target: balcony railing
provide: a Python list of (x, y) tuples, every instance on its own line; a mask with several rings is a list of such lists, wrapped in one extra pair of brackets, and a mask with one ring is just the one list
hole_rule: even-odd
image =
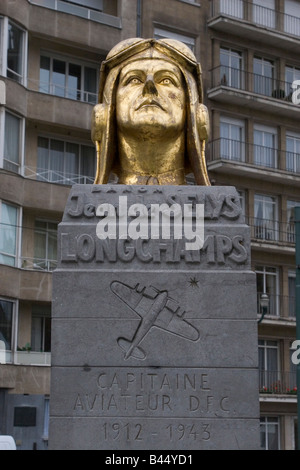
[(290, 319), (295, 319), (296, 312), (295, 305), (295, 296), (286, 296), (274, 293), (267, 292), (268, 298), (268, 307), (261, 307), (261, 299), (262, 293), (258, 291), (257, 296), (257, 311), (258, 315), (276, 316), (281, 318)]
[(60, 184), (64, 185), (83, 184), (93, 184), (94, 180), (94, 177), (75, 174), (68, 174), (61, 172), (53, 170), (43, 169), (38, 169), (34, 167), (24, 166), (22, 168), (22, 175), (26, 178), (32, 179), (40, 181)]
[(273, 394), (286, 395), (286, 394), (297, 397), (297, 387), (296, 374), (295, 372), (277, 371), (267, 371), (259, 370), (259, 390), (261, 394)]
[(292, 100), (294, 89), (291, 82), (276, 79), (276, 78), (250, 72), (237, 68), (221, 65), (212, 69), (211, 72), (212, 88), (221, 87), (228, 87), (236, 90), (240, 90), (259, 95), (290, 103), (294, 102)]
[(279, 169), (294, 173), (300, 173), (300, 153), (296, 153), (282, 150), (276, 148), (247, 143), (247, 142), (224, 138), (218, 138), (208, 144), (208, 154), (207, 158), (209, 162), (217, 160), (227, 160), (235, 162), (250, 163), (259, 166), (270, 168)]
[(21, 257), (21, 265), (22, 269), (34, 270), (52, 272), (57, 266), (57, 260), (51, 260), (47, 259), (35, 258)]
[(97, 103), (97, 99), (98, 97), (97, 93), (93, 93), (85, 90), (72, 88), (67, 86), (59, 85), (55, 83), (46, 81), (45, 82), (28, 78), (27, 81), (27, 87), (29, 91), (34, 91), (55, 96), (62, 98), (66, 98), (77, 101), (88, 103), (93, 105)]
[(243, 0), (212, 0), (211, 4), (212, 8), (211, 13), (212, 18), (219, 16), (225, 16), (239, 20), (247, 24), (259, 26), (272, 30), (283, 32), (289, 35), (299, 37), (300, 35), (300, 17), (281, 12), (277, 10), (268, 8), (267, 7)]
[(295, 244), (295, 225), (293, 221), (284, 222), (280, 222), (276, 220), (272, 219), (267, 219), (260, 217), (247, 217), (246, 219), (248, 224), (251, 228), (251, 235), (252, 239), (271, 242), (281, 242), (288, 245), (292, 244), (291, 245)]
[[(121, 19), (118, 17), (101, 12), (94, 9), (74, 4), (75, 2), (72, 3), (67, 1), (61, 0), (29, 0), (30, 3), (43, 7), (76, 16), (97, 22), (121, 29)], [(102, 9), (102, 0), (99, 0), (99, 10)]]

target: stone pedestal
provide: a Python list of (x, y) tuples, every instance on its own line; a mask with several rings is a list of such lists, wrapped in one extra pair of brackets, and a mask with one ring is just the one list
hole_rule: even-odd
[[(256, 281), (250, 266), (250, 228), (245, 225), (237, 191), (232, 187), (162, 186), (78, 185), (72, 188), (59, 229), (59, 264), (53, 276), (52, 359), (49, 449), (163, 450), (222, 449), (257, 449), (259, 445), (259, 403), (257, 358)], [(175, 204), (184, 211), (184, 206), (192, 204), (194, 214), (196, 205), (204, 204), (205, 227), (203, 248), (186, 251), (186, 240), (161, 237), (157, 239), (99, 239), (96, 233), (102, 230), (106, 222), (115, 220), (124, 236), (124, 202), (130, 213), (126, 228), (137, 231), (138, 212), (134, 212), (132, 204), (142, 204), (148, 208), (149, 221), (153, 205)], [(115, 207), (109, 220), (104, 209), (110, 210)]]

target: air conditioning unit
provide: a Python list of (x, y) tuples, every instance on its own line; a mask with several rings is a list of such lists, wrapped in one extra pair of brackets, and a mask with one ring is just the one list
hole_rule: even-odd
[(5, 82), (0, 80), (0, 105), (5, 105), (6, 103), (6, 86)]

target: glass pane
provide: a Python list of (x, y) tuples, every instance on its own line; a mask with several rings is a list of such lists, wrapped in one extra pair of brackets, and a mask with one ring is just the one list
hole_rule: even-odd
[(84, 101), (86, 101), (93, 104), (96, 104), (97, 100), (97, 70), (93, 68), (87, 67), (85, 67), (84, 72)]
[(278, 425), (272, 424), (268, 424), (268, 450), (278, 450)]
[(243, 1), (241, 0), (220, 0), (220, 12), (224, 13), (231, 16), (238, 18), (243, 18)]
[(16, 248), (17, 222), (17, 208), (8, 205), (3, 202), (1, 206), (0, 243), (0, 263), (7, 264), (13, 266), (15, 265)]
[(296, 315), (296, 277), (292, 276), (289, 276), (288, 279), (289, 299), (289, 316), (295, 317)]
[(13, 24), (9, 23), (8, 26), (8, 36), (7, 59), (7, 76), (19, 82), (21, 82), (23, 70), (22, 69), (22, 65), (23, 57), (22, 59), (23, 37), (23, 32)]
[(50, 143), (50, 165), (49, 165), (51, 172), (49, 176), (49, 181), (58, 182), (63, 180), (64, 165), (64, 142), (55, 140), (51, 140)]
[(85, 177), (89, 177), (83, 180), (82, 183), (92, 183), (95, 175), (96, 159), (95, 150), (93, 147), (85, 146), (81, 146), (81, 163), (80, 174)]
[(275, 1), (273, 0), (253, 0), (253, 21), (258, 24), (266, 26), (271, 28), (275, 28)]
[(40, 75), (39, 90), (40, 92), (49, 93), (50, 91), (50, 59), (49, 57), (41, 56), (40, 61)]
[(8, 301), (0, 300), (0, 340), (4, 342), (6, 350), (11, 350), (12, 346), (11, 339), (12, 341), (12, 325), (13, 307), (13, 303)]
[(50, 178), (49, 171), (49, 139), (40, 137), (38, 137), (38, 149), (37, 170), (37, 179), (39, 180), (46, 181), (50, 181), (49, 176)]
[(53, 61), (53, 78), (52, 76), (53, 84), (53, 94), (63, 97), (65, 96), (65, 62), (55, 59)]
[(78, 100), (82, 99), (81, 98), (81, 67), (78, 65), (69, 63), (69, 68), (68, 80), (67, 89), (67, 97), (71, 99)]
[(31, 332), (31, 346), (33, 351), (37, 351), (38, 352), (42, 351), (43, 339), (43, 318), (41, 317), (32, 317)]
[(51, 352), (51, 318), (50, 316), (48, 317), (44, 317), (45, 322), (44, 329), (44, 352)]
[(20, 137), (20, 119), (6, 112), (5, 115), (5, 131), (4, 154), (4, 159), (9, 161), (15, 164), (15, 168), (6, 168), (9, 169), (17, 171), (19, 164), (19, 159)]
[(65, 162), (65, 169), (64, 174), (66, 178), (71, 178), (71, 179), (78, 176), (79, 162), (79, 145), (77, 144), (70, 143), (66, 143)]
[(298, 2), (297, 1), (289, 0), (285, 0), (284, 5), (285, 9), (284, 22), (284, 30), (289, 33), (293, 35), (299, 36), (300, 34), (300, 6)]

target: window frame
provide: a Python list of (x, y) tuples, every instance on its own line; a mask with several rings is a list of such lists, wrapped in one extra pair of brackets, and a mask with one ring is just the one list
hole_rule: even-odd
[[(22, 173), (24, 165), (25, 151), (24, 153), (25, 131), (25, 118), (11, 111), (4, 107), (3, 106), (2, 110), (0, 106), (0, 167), (7, 171), (11, 171), (18, 174)], [(18, 150), (19, 158), (19, 163), (16, 163), (6, 158), (5, 157), (5, 144), (6, 136), (5, 132), (6, 122), (6, 118), (7, 114), (19, 119), (19, 146)], [(14, 169), (5, 168), (5, 160), (8, 164), (17, 166), (16, 171), (12, 170)]]
[(153, 36), (156, 39), (161, 39), (165, 38), (174, 39), (178, 40), (182, 42), (191, 49), (194, 54), (195, 52), (195, 37), (171, 30), (165, 29), (158, 25), (154, 27)]
[[(57, 221), (36, 218), (34, 228), (34, 238), (37, 233), (45, 234), (46, 238), (45, 242), (45, 246), (43, 246), (45, 252), (46, 258), (37, 258), (34, 252), (34, 266), (38, 269), (49, 271), (55, 269), (57, 263), (57, 259), (49, 259), (49, 238), (50, 232), (54, 232), (54, 230), (48, 228), (48, 224), (57, 224), (56, 233), (56, 244), (57, 242), (57, 231), (59, 222)], [(36, 226), (36, 222), (41, 222), (46, 224), (46, 229), (40, 229)], [(44, 267), (40, 266), (39, 263), (44, 261)], [(34, 242), (34, 248), (37, 246), (36, 242)]]
[[(42, 176), (39, 180), (58, 184), (69, 185), (77, 183), (82, 179), (87, 181), (91, 179), (90, 184), (94, 183), (94, 178), (96, 167), (96, 151), (93, 145), (85, 142), (73, 140), (72, 139), (68, 140), (63, 139), (62, 136), (51, 135), (47, 134), (39, 134), (37, 138), (37, 177), (41, 176), (41, 172), (51, 173), (53, 171), (50, 166), (51, 158), (51, 149), (50, 147), (51, 141), (58, 141), (63, 143), (64, 151), (63, 150), (64, 159), (63, 163), (64, 169), (61, 175), (60, 180), (52, 180), (52, 178)], [(68, 144), (73, 145), (78, 145), (79, 149), (78, 172), (79, 173), (70, 175), (65, 170), (65, 165), (66, 145)], [(94, 155), (94, 163), (93, 174), (92, 176), (86, 175), (82, 175), (80, 171), (81, 170), (82, 154), (82, 147), (87, 147), (93, 149)], [(48, 139), (48, 156), (47, 160), (48, 164), (48, 169), (43, 169), (39, 167), (39, 139)], [(73, 182), (71, 177), (75, 177)]]
[(12, 363), (13, 361), (13, 354), (16, 349), (17, 339), (17, 333), (18, 317), (17, 313), (19, 309), (19, 300), (17, 299), (9, 298), (1, 296), (0, 297), (0, 301), (3, 302), (7, 302), (12, 304), (12, 308), (11, 329), (11, 340), (10, 338), (11, 343), (10, 347), (12, 348), (3, 350), (6, 351), (1, 355), (3, 356), (0, 361), (0, 365), (2, 363)]
[[(265, 96), (272, 96), (273, 92), (276, 88), (276, 65), (274, 60), (265, 57), (255, 56), (253, 58), (253, 89), (254, 93), (259, 94)], [(254, 71), (255, 63), (261, 67), (261, 73), (257, 73)], [(271, 77), (265, 74), (266, 68), (270, 66), (271, 73)], [(258, 83), (258, 88), (256, 85), (256, 80), (259, 78), (263, 83)], [(269, 82), (271, 85), (270, 90), (267, 90)]]
[[(280, 290), (279, 275), (279, 271), (278, 267), (274, 266), (269, 266), (265, 265), (261, 266), (256, 264), (255, 269), (255, 273), (258, 281), (258, 274), (263, 275), (263, 291), (261, 292), (257, 290), (257, 310), (261, 315), (262, 313), (260, 306), (260, 297), (263, 293), (268, 295), (269, 299), (269, 304), (268, 309), (266, 315), (272, 316), (278, 318), (280, 313), (279, 302)], [(267, 281), (266, 276), (273, 276), (275, 279), (274, 287), (275, 285), (275, 294), (270, 294), (267, 290)], [(272, 296), (276, 296), (274, 300), (273, 305), (271, 304)], [(275, 312), (272, 311), (273, 307)]]
[[(220, 67), (220, 84), (223, 86), (227, 86), (231, 88), (240, 89), (244, 89), (244, 56), (242, 51), (235, 48), (221, 45), (219, 53)], [(232, 61), (234, 58), (238, 58), (239, 64), (239, 68), (232, 67)], [(222, 64), (222, 56), (228, 57), (228, 65)], [(232, 72), (233, 70), (238, 72), (236, 77), (232, 77)], [(227, 74), (226, 71), (223, 75), (223, 68), (227, 68)]]
[[(258, 166), (269, 168), (278, 169), (278, 133), (275, 127), (268, 126), (256, 123), (254, 123), (253, 130), (253, 159), (254, 159), (253, 163)], [(256, 132), (261, 133), (264, 142), (266, 138), (266, 134), (271, 134), (273, 139), (274, 147), (270, 147), (256, 143)], [(263, 159), (257, 159), (257, 153), (256, 151), (259, 146), (262, 149), (270, 149), (271, 159), (269, 155), (263, 151)], [(272, 161), (271, 164), (268, 164), (268, 160), (270, 160), (273, 159), (273, 163)], [(272, 156), (273, 150), (274, 152), (274, 156)]]
[[(300, 173), (300, 133), (293, 132), (287, 131), (286, 134), (286, 170), (291, 172), (293, 173)], [(299, 153), (295, 152), (296, 151), (290, 152), (287, 149), (288, 138), (289, 139), (293, 140), (293, 146), (295, 150), (295, 146), (297, 142), (299, 146)], [(289, 168), (288, 163), (288, 154), (290, 153), (294, 154), (292, 156), (293, 164)], [(299, 168), (299, 172), (297, 170), (298, 166)]]
[[(2, 61), (0, 61), (0, 75), (12, 80), (26, 87), (27, 85), (27, 80), (28, 44), (28, 33), (26, 29), (10, 19), (6, 16), (0, 16), (0, 58), (2, 54)], [(21, 72), (20, 74), (8, 68), (7, 59), (8, 61), (8, 33), (9, 23), (21, 31), (22, 35), (21, 58)], [(20, 77), (17, 79), (8, 76), (8, 71), (17, 77)]]
[[(261, 240), (265, 240), (278, 241), (279, 237), (279, 222), (278, 218), (279, 214), (279, 201), (277, 196), (268, 194), (254, 193), (254, 231), (255, 229), (254, 237)], [(274, 211), (274, 219), (268, 219), (265, 217), (266, 211), (266, 206), (269, 202), (273, 205)], [(256, 215), (256, 203), (262, 203), (262, 216)], [(273, 199), (273, 201), (269, 201), (265, 198)], [(259, 222), (257, 225), (257, 220)], [(256, 231), (259, 230), (259, 232)]]
[[(261, 436), (263, 432), (264, 433), (266, 446), (263, 448), (266, 450), (271, 450), (269, 447), (269, 438), (268, 429), (270, 425), (276, 425), (277, 427), (277, 434), (278, 438), (277, 445), (278, 445), (277, 449), (273, 449), (276, 450), (280, 450), (280, 418), (277, 416), (261, 416), (260, 421), (260, 434)], [(272, 422), (267, 420), (275, 420), (276, 420), (276, 424), (274, 421)]]
[[(232, 118), (227, 116), (221, 115), (220, 118), (220, 157), (228, 160), (233, 161), (245, 162), (245, 122), (244, 120)], [(239, 143), (241, 158), (234, 158), (234, 154), (232, 157), (232, 143)], [(229, 157), (223, 157), (222, 144), (223, 139), (228, 141), (228, 150)], [(235, 140), (231, 138), (232, 130), (233, 127), (238, 128), (240, 133), (240, 140)], [(222, 137), (222, 125), (229, 125), (229, 133), (228, 137)], [(233, 152), (233, 155), (236, 151), (236, 148)], [(226, 141), (225, 143), (227, 148)]]
[(4, 252), (0, 252), (0, 254), (4, 256), (8, 256), (12, 258), (14, 258), (14, 263), (13, 265), (5, 263), (1, 263), (2, 265), (14, 267), (19, 267), (20, 262), (21, 244), (21, 237), (22, 211), (22, 207), (2, 199), (0, 199), (0, 228), (1, 230), (2, 220), (2, 208), (3, 204), (15, 208), (17, 212), (16, 213), (15, 240), (16, 238), (15, 249), (15, 254), (13, 255), (7, 254)]
[[(39, 92), (64, 98), (82, 102), (93, 105), (97, 104), (97, 100), (99, 77), (99, 64), (78, 59), (71, 56), (57, 54), (51, 51), (41, 50), (40, 54), (39, 77)], [(59, 86), (53, 82), (53, 64), (55, 60), (65, 63), (64, 83), (63, 90), (63, 96), (61, 96), (55, 92), (55, 88)], [(69, 74), (70, 65), (75, 65), (80, 67), (81, 72), (80, 85), (80, 89), (76, 89), (70, 88), (68, 84), (70, 73)], [(96, 84), (95, 93), (85, 90), (85, 69), (88, 68), (94, 69), (96, 73)], [(49, 73), (49, 82), (41, 82), (41, 62), (42, 58), (46, 58), (50, 60)], [(74, 91), (79, 98), (70, 97), (69, 91)], [(43, 91), (43, 83), (45, 83), (45, 87), (49, 91)], [(88, 96), (94, 97), (94, 100), (89, 101)]]

